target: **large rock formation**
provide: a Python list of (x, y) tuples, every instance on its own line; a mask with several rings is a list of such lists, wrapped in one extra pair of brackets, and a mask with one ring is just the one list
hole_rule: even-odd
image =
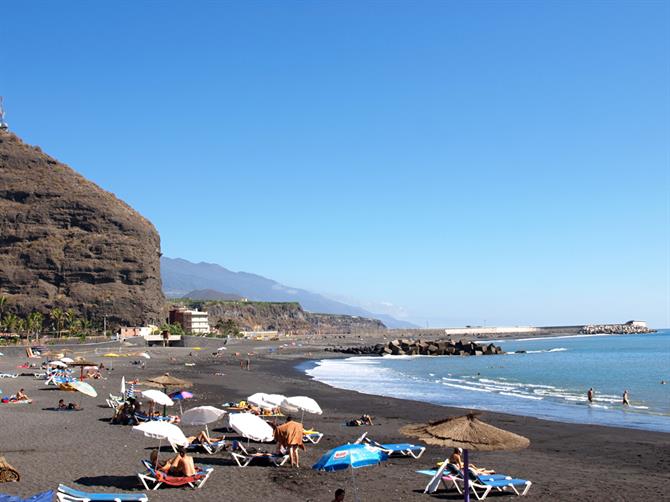
[(0, 130), (0, 294), (8, 298), (6, 309), (23, 316), (34, 310), (46, 313), (53, 307), (73, 308), (78, 314), (96, 322), (105, 315), (112, 324), (137, 324), (160, 320), (164, 299), (161, 289), (160, 270), (160, 238), (152, 224), (123, 202), (66, 166), (41, 152), (40, 148), (28, 146), (12, 133)]

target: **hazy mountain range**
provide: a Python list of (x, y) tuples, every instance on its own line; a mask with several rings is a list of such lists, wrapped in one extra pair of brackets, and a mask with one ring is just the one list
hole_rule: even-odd
[(399, 320), (386, 314), (376, 314), (359, 307), (336, 301), (319, 294), (283, 285), (271, 279), (245, 272), (233, 272), (219, 265), (205, 262), (195, 263), (179, 258), (161, 257), (161, 274), (164, 293), (169, 297), (182, 297), (195, 290), (213, 290), (230, 295), (236, 295), (258, 301), (287, 302), (299, 302), (304, 309), (310, 312), (359, 316), (380, 319), (388, 328), (415, 327), (412, 323)]

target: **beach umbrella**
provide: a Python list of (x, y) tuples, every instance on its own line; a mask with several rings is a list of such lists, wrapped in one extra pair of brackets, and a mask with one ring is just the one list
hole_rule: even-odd
[(69, 366), (75, 366), (73, 367), (79, 366), (80, 368), (80, 378), (83, 379), (84, 377), (84, 367), (91, 366), (96, 366), (96, 363), (84, 360), (75, 360), (74, 362), (70, 363), (69, 362)]
[(182, 425), (205, 425), (207, 433), (209, 436), (208, 424), (216, 421), (223, 417), (227, 412), (212, 406), (200, 406), (188, 410), (182, 414), (181, 421)]
[(281, 404), (286, 398), (286, 396), (278, 394), (266, 394), (265, 397), (265, 402), (271, 405), (276, 408), (281, 406)]
[(69, 382), (70, 387), (71, 387), (85, 395), (92, 397), (97, 397), (97, 391), (89, 384), (85, 382), (81, 381), (73, 380), (75, 381)]
[(144, 352), (143, 352), (139, 354), (139, 356), (144, 358), (147, 359), (151, 359), (151, 357), (148, 353)]
[(180, 416), (183, 412), (181, 401), (187, 399), (193, 398), (193, 394), (190, 392), (182, 390), (183, 391), (176, 391), (169, 394), (169, 397), (174, 400), (179, 401), (180, 412)]
[[(527, 438), (493, 426), (477, 419), (474, 412), (464, 416), (452, 417), (442, 420), (421, 424), (411, 424), (403, 427), (400, 431), (405, 435), (418, 438), (428, 444), (453, 448), (462, 448), (464, 453), (464, 501), (469, 502), (469, 467), (468, 450), (487, 451), (521, 449), (529, 446), (530, 442)], [(441, 473), (439, 472), (428, 485), (425, 491), (434, 491), (439, 485)]]
[[(157, 377), (153, 377), (147, 380), (147, 384), (152, 385), (157, 385), (163, 387), (164, 392), (167, 393), (167, 387), (177, 387), (184, 388), (192, 386), (191, 382), (179, 379), (168, 374), (170, 373), (166, 373)], [(167, 414), (165, 406), (163, 410), (163, 415)]]
[(250, 413), (235, 413), (227, 415), (230, 427), (243, 437), (251, 440), (263, 442), (268, 442), (274, 439), (273, 429), (270, 425), (258, 416)]
[(175, 405), (173, 401), (169, 396), (162, 392), (158, 390), (154, 389), (147, 390), (141, 391), (141, 395), (160, 405), (166, 406), (170, 406)]
[(164, 387), (179, 387), (183, 388), (192, 386), (192, 383), (178, 378), (173, 377), (166, 373), (157, 377), (153, 377), (147, 380), (147, 382)]
[(305, 413), (321, 415), (322, 411), (317, 402), (313, 399), (306, 396), (294, 396), (292, 397), (288, 397), (282, 401), (280, 406), (283, 412), (287, 414), (294, 414), (301, 411), (301, 422), (303, 422)]
[(49, 361), (47, 364), (47, 366), (57, 367), (59, 368), (63, 368), (67, 367), (67, 364), (64, 362), (57, 360), (53, 360), (55, 361)]
[(277, 407), (270, 403), (266, 399), (268, 395), (264, 393), (255, 393), (247, 398), (247, 402), (253, 405), (263, 409), (271, 409)]
[(136, 426), (133, 426), (133, 430), (143, 433), (147, 437), (159, 439), (159, 441), (166, 440), (173, 444), (184, 446), (188, 446), (188, 440), (180, 428), (177, 426), (168, 422), (162, 421), (148, 421)]
[(332, 449), (322, 456), (312, 467), (314, 470), (325, 471), (333, 471), (351, 468), (352, 484), (354, 487), (355, 501), (359, 500), (353, 469), (369, 466), (376, 465), (388, 459), (388, 455), (380, 449), (369, 445), (359, 444), (346, 444)]
[(350, 468), (359, 468), (372, 465), (376, 465), (388, 459), (388, 455), (378, 448), (369, 445), (359, 444), (347, 444), (331, 449), (320, 458), (312, 467), (314, 470), (329, 471), (340, 470)]
[(121, 396), (125, 398), (126, 390), (125, 376), (122, 376), (121, 384), (120, 389)]

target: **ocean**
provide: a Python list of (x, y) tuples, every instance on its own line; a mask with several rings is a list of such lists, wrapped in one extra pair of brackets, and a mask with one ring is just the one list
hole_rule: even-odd
[[(352, 357), (344, 359), (324, 359), (303, 368), (310, 377), (335, 387), (373, 394), (470, 409), (487, 410), (559, 421), (602, 425), (670, 432), (670, 330), (663, 330), (653, 334), (635, 335), (569, 336), (537, 339), (491, 340), (509, 353), (504, 355), (475, 357), (429, 356)], [(590, 405), (585, 394), (591, 386), (595, 392), (595, 399)], [(630, 406), (622, 405), (622, 394), (625, 389), (629, 391)]]

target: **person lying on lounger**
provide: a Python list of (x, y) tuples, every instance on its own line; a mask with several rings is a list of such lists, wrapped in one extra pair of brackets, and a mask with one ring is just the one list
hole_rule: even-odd
[(209, 436), (206, 431), (201, 431), (195, 436), (190, 436), (186, 438), (190, 444), (206, 444), (211, 445), (219, 442), (224, 441), (225, 437), (223, 436), (219, 438)]
[[(452, 464), (460, 470), (464, 469), (464, 463), (462, 457), (463, 448), (454, 448), (452, 453), (448, 460), (448, 463)], [(495, 474), (495, 471), (486, 469), (480, 468), (469, 462), (469, 468), (473, 470), (476, 474)]]
[(196, 471), (193, 459), (190, 455), (188, 455), (183, 447), (177, 447), (177, 455), (165, 463), (159, 470), (160, 470), (174, 476), (192, 476), (196, 474)]

